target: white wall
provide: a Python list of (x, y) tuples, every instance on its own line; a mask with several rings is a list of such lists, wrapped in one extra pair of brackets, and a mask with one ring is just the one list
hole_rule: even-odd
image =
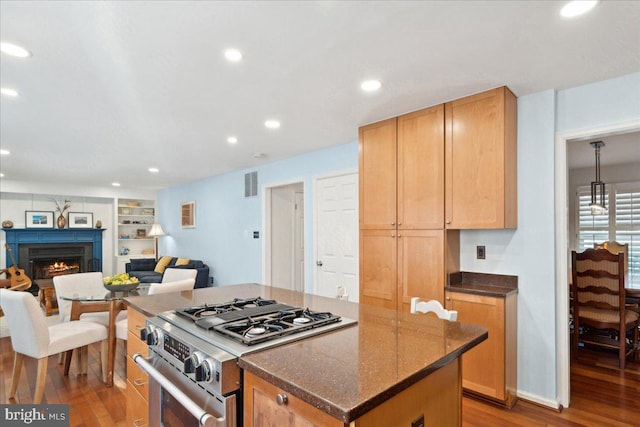
[[(518, 315), (518, 388), (522, 395), (532, 396), (539, 401), (550, 403), (555, 399), (556, 391), (555, 371), (556, 367), (555, 323), (554, 212), (554, 152), (555, 92), (551, 90), (518, 98), (518, 230), (485, 230), (461, 232), (461, 270), (488, 273), (515, 275), (519, 278)], [(476, 260), (476, 245), (486, 245), (486, 260)]]
[[(1, 181), (0, 204), (0, 221), (9, 220), (14, 221), (14, 228), (25, 228), (25, 211), (32, 210), (53, 211), (56, 218), (54, 198), (62, 203), (65, 199), (71, 200), (71, 206), (65, 215), (68, 219), (68, 212), (93, 212), (93, 221), (102, 220), (103, 236), (103, 271), (105, 275), (110, 275), (116, 272), (116, 262), (114, 245), (115, 223), (114, 197), (155, 199), (155, 192), (138, 190), (116, 189), (67, 185), (62, 186), (51, 183), (34, 183), (3, 180)], [(0, 250), (0, 266), (10, 265), (12, 262), (7, 263), (5, 250)], [(0, 247), (4, 248), (6, 241), (5, 233), (0, 233)]]
[[(566, 254), (555, 254), (554, 149), (556, 133), (620, 123), (640, 118), (640, 73), (560, 91), (556, 94), (551, 90), (518, 98), (518, 229), (514, 231), (462, 231), (461, 236), (461, 270), (519, 276), (518, 319), (518, 389), (521, 396), (552, 406), (559, 400), (558, 379), (556, 371), (559, 355), (568, 353), (568, 347), (558, 347), (556, 340), (555, 257)], [(487, 260), (475, 260), (475, 245), (486, 245)]]
[[(313, 266), (313, 195), (311, 191), (313, 177), (335, 171), (358, 168), (358, 150), (357, 141), (347, 144), (252, 168), (212, 177), (163, 190), (158, 193), (158, 220), (169, 235), (159, 239), (160, 253), (202, 260), (209, 266), (216, 285), (223, 285), (262, 281), (262, 240), (264, 231), (262, 227), (262, 199), (264, 187), (299, 181), (303, 182), (305, 191), (304, 197), (305, 215), (304, 222), (305, 266)], [(179, 219), (180, 202), (196, 200), (196, 229), (181, 229)], [(244, 173), (258, 171), (258, 197), (244, 199)], [(312, 292), (313, 268), (307, 268), (305, 272), (305, 292)], [(254, 239), (252, 231), (260, 231), (260, 239)]]

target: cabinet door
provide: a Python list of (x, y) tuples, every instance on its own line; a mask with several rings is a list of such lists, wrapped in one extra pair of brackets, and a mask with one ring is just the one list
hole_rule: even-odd
[(396, 147), (396, 118), (361, 127), (359, 131), (359, 190), (360, 208), (359, 217), (360, 229), (391, 229), (396, 227)]
[(380, 306), (396, 310), (397, 300), (397, 239), (395, 230), (360, 230), (360, 289), (359, 302), (364, 304)]
[[(244, 382), (244, 426), (249, 427), (315, 427), (319, 426), (332, 427), (343, 427), (343, 423), (305, 402), (287, 394), (282, 390), (250, 373), (245, 371)], [(277, 400), (280, 395), (280, 401)]]
[(418, 297), (429, 300), (434, 299), (444, 304), (445, 253), (444, 246), (444, 230), (403, 230), (398, 232), (398, 287), (399, 297), (398, 310), (410, 312), (410, 301), (412, 297)]
[(446, 308), (458, 311), (458, 321), (480, 325), (487, 328), (489, 335), (488, 339), (470, 350), (462, 356), (463, 372), (463, 388), (503, 401), (506, 399), (505, 383), (505, 299), (485, 296), (453, 292), (447, 292)]
[(400, 116), (398, 120), (398, 228), (405, 229), (442, 229), (444, 224), (444, 104)]
[(503, 87), (447, 103), (445, 107), (446, 125), (446, 207), (445, 220), (447, 228), (458, 229), (482, 229), (515, 228), (517, 223), (516, 176), (516, 99), (509, 90)]

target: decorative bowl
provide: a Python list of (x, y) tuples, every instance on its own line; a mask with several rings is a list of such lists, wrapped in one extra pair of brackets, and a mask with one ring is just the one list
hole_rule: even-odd
[(104, 287), (110, 291), (114, 292), (123, 291), (129, 291), (137, 289), (140, 283), (138, 282), (134, 282), (136, 283), (120, 284), (116, 285), (112, 284), (104, 284)]

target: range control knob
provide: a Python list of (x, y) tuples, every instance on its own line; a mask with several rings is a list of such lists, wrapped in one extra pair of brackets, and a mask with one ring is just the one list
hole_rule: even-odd
[(183, 369), (185, 373), (194, 373), (198, 365), (200, 365), (205, 358), (205, 356), (202, 352), (196, 351), (187, 357), (184, 361), (184, 367)]
[(195, 381), (202, 381), (211, 382), (212, 380), (215, 369), (213, 360), (207, 358), (202, 361), (195, 369)]
[(147, 332), (146, 337), (146, 341), (148, 346), (154, 346), (158, 344), (159, 340), (159, 336), (158, 331), (154, 329)]
[(140, 330), (140, 338), (141, 340), (146, 342), (147, 336), (151, 330), (152, 329), (148, 326), (141, 329)]

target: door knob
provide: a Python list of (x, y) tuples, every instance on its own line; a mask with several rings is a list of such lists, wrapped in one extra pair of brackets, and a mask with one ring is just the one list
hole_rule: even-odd
[(316, 261), (316, 265), (321, 267), (322, 265), (323, 267), (323, 262), (321, 260), (317, 260), (319, 261)]

